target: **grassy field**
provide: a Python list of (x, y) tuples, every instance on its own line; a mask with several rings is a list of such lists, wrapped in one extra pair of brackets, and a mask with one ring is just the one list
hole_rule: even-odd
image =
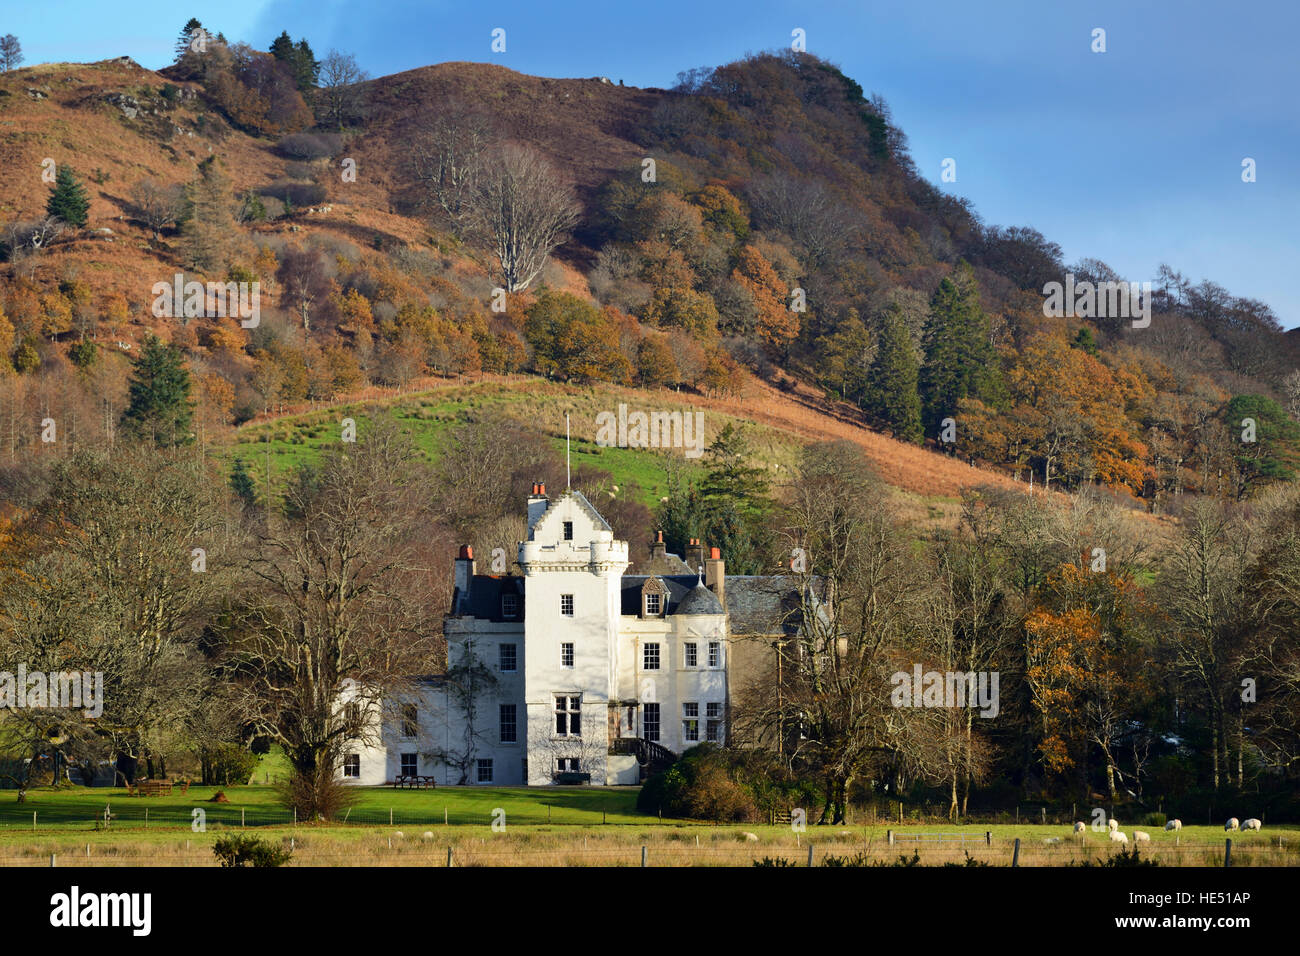
[[(572, 429), (572, 463), (575, 468), (585, 465), (608, 472), (616, 484), (634, 488), (639, 502), (653, 507), (666, 492), (665, 461), (669, 455), (690, 469), (699, 467), (699, 459), (686, 459), (681, 450), (660, 451), (597, 446), (595, 441), (597, 412), (616, 409), (620, 400), (635, 408), (690, 409), (690, 404), (666, 393), (649, 396), (618, 391), (610, 387), (567, 388), (536, 380), (524, 387), (487, 382), (414, 393), (386, 402), (385, 410), (410, 431), (416, 444), (432, 461), (444, 453), (453, 428), (469, 419), (502, 415), (547, 435), (561, 458), (564, 450), (564, 414), (570, 413)], [(246, 463), (261, 493), (269, 460), (273, 480), (318, 457), (323, 446), (339, 442), (342, 419), (352, 417), (363, 436), (376, 406), (372, 404), (354, 404), (279, 418), (272, 422), (245, 425), (235, 433), (235, 443), (219, 447), (217, 453), (229, 469), (237, 458)], [(710, 412), (705, 415), (705, 435), (710, 438), (727, 423), (745, 424), (758, 459), (766, 465), (792, 465), (798, 440), (778, 430), (728, 415)]]
[[(16, 791), (0, 791), (0, 840), (8, 840), (16, 834), (33, 832), (33, 813), (37, 832), (63, 828), (86, 830), (102, 826), (106, 807), (110, 810), (112, 830), (177, 827), (191, 828), (193, 809), (203, 809), (208, 826), (251, 827), (293, 823), (292, 812), (279, 805), (276, 787), (257, 785), (221, 788), (193, 786), (183, 795), (177, 787), (170, 796), (141, 798), (128, 796), (124, 788), (39, 788), (28, 791), (26, 802), (16, 803)], [(658, 821), (635, 810), (637, 788), (555, 788), (544, 791), (506, 788), (446, 788), (414, 790), (379, 787), (357, 789), (357, 801), (347, 812), (348, 824), (388, 824), (390, 817), (395, 825), (462, 825), (489, 824), (496, 809), (504, 810), (507, 821), (533, 825), (643, 824)], [(219, 788), (227, 796), (228, 803), (211, 802)]]
[[(446, 866), (449, 847), (455, 866), (639, 866), (644, 846), (648, 865), (749, 866), (766, 857), (806, 866), (811, 843), (815, 862), (864, 854), (872, 863), (889, 864), (918, 853), (921, 865), (967, 864), (967, 860), (1010, 866), (1015, 839), (1021, 839), (1020, 866), (1060, 866), (1085, 860), (1104, 860), (1117, 852), (1104, 833), (1071, 834), (1068, 826), (1035, 824), (969, 825), (932, 824), (811, 827), (797, 834), (788, 826), (722, 825), (685, 821), (663, 822), (635, 811), (636, 788), (558, 788), (549, 790), (456, 788), (416, 791), (363, 788), (346, 824), (289, 825), (271, 786), (226, 788), (230, 804), (210, 804), (213, 788), (192, 787), (187, 794), (156, 798), (128, 798), (123, 790), (36, 789), (19, 805), (8, 791), (0, 793), (0, 866), (48, 865), (52, 854), (65, 865), (125, 866), (142, 865), (211, 866), (216, 862), (210, 848), (217, 838), (239, 830), (241, 810), (248, 825), (244, 832), (294, 846), (293, 866)], [(1222, 866), (1225, 834), (1220, 827), (1187, 827), (1178, 835), (1150, 827), (1151, 842), (1142, 852), (1165, 866)], [(1233, 866), (1300, 866), (1300, 827), (1283, 826), (1256, 833), (1233, 833)], [(205, 810), (204, 831), (192, 830), (193, 809)], [(114, 816), (109, 829), (101, 823), (105, 802)]]

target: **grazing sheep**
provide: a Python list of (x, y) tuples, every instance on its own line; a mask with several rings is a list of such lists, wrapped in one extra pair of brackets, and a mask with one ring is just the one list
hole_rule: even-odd
[(1114, 818), (1110, 818), (1108, 822), (1108, 827), (1111, 832), (1117, 831), (1119, 824)]
[(1251, 818), (1244, 821), (1241, 825), (1242, 831), (1255, 830), (1257, 831), (1262, 829), (1262, 821), (1256, 818)]
[(1109, 838), (1112, 842), (1126, 844), (1128, 843), (1127, 835), (1122, 832), (1114, 831), (1109, 832)]
[(1140, 842), (1150, 842), (1150, 838), (1149, 834), (1143, 831), (1137, 831), (1135, 830), (1133, 835), (1135, 843)]
[(434, 840), (434, 835), (432, 831), (424, 831), (422, 835), (422, 840), (429, 841)]
[(1167, 822), (1164, 828), (1167, 831), (1181, 831), (1182, 827), (1181, 819), (1174, 819)]
[(1083, 833), (1086, 831), (1086, 827), (1085, 823), (1080, 821), (1075, 823), (1073, 829), (1073, 833)]
[(1233, 817), (1228, 819), (1224, 826), (1225, 831), (1235, 831), (1239, 829), (1239, 823), (1238, 818)]

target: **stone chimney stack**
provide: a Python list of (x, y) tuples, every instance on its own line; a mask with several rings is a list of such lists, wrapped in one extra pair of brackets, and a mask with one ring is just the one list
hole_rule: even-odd
[(549, 500), (546, 495), (546, 488), (544, 483), (534, 482), (527, 504), (528, 531), (530, 536), (536, 523), (546, 511), (549, 505)]
[(725, 565), (720, 553), (720, 549), (712, 546), (709, 553), (709, 558), (704, 561), (705, 577), (705, 585), (713, 591), (725, 608)]
[(693, 570), (702, 567), (704, 563), (704, 548), (699, 538), (691, 538), (686, 549), (684, 560)]
[(475, 573), (475, 562), (471, 545), (461, 545), (454, 565), (455, 603), (455, 613), (459, 614), (468, 598), (472, 579)]
[(651, 562), (657, 562), (665, 559), (666, 553), (666, 545), (663, 539), (663, 533), (661, 530), (657, 532), (656, 540), (650, 545)]

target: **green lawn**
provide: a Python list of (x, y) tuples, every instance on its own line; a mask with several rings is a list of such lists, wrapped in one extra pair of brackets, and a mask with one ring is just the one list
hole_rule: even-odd
[[(557, 788), (542, 790), (519, 788), (440, 788), (428, 790), (399, 790), (389, 787), (357, 788), (357, 802), (345, 813), (347, 824), (388, 824), (390, 817), (395, 825), (440, 824), (445, 820), (452, 825), (490, 824), (496, 809), (504, 810), (508, 822), (526, 825), (641, 824), (658, 821), (635, 810), (637, 788)], [(34, 812), (36, 828), (67, 827), (90, 829), (102, 822), (107, 804), (116, 828), (159, 827), (190, 827), (194, 808), (203, 809), (208, 826), (292, 824), (292, 813), (279, 805), (276, 787), (258, 785), (222, 788), (229, 803), (209, 802), (219, 788), (194, 786), (185, 794), (143, 798), (128, 796), (124, 788), (40, 788), (29, 791), (25, 802), (17, 803), (15, 790), (0, 791), (0, 832), (32, 831)]]
[[(409, 430), (417, 446), (432, 460), (446, 449), (452, 429), (469, 419), (501, 415), (548, 437), (561, 458), (564, 451), (564, 415), (572, 415), (572, 466), (589, 465), (609, 473), (620, 489), (630, 488), (640, 503), (653, 508), (666, 493), (665, 464), (671, 457), (691, 471), (700, 467), (701, 458), (687, 459), (680, 449), (664, 451), (596, 446), (596, 415), (601, 411), (614, 411), (621, 400), (634, 408), (692, 409), (688, 399), (665, 393), (637, 393), (602, 385), (571, 387), (539, 381), (511, 385), (484, 383), (444, 387), (394, 398), (380, 403), (348, 404), (285, 417), (269, 423), (245, 425), (236, 430), (232, 443), (215, 446), (213, 452), (229, 472), (237, 458), (244, 461), (261, 495), (268, 467), (277, 484), (298, 465), (316, 460), (324, 447), (340, 442), (342, 419), (352, 418), (363, 436), (375, 409), (381, 407)], [(775, 464), (787, 469), (793, 464), (800, 441), (790, 434), (714, 412), (704, 412), (705, 434), (709, 440), (728, 422), (746, 426), (755, 459), (768, 468)]]

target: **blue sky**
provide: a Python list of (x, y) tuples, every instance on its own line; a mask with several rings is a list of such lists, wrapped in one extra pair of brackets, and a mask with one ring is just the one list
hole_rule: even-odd
[[(230, 0), (188, 3), (45, 0), (3, 10), (0, 32), (19, 35), (29, 64), (50, 61), (88, 61), (126, 54), (154, 69), (170, 63), (174, 39), (188, 16), (264, 50), (281, 29), (307, 39), (319, 56), (332, 47), (356, 54), (362, 67), (377, 76), (449, 60), (495, 62), (528, 73), (557, 77), (606, 75), (639, 86), (670, 86), (679, 70), (731, 61), (751, 52), (789, 46), (793, 28), (806, 31), (808, 50), (837, 64), (868, 91), (884, 95), (922, 173), (946, 190), (969, 197), (986, 223), (1033, 226), (1063, 247), (1068, 262), (1093, 255), (1135, 282), (1150, 279), (1163, 261), (1195, 280), (1210, 278), (1238, 294), (1267, 301), (1287, 327), (1300, 326), (1300, 241), (1295, 224), (1300, 205), (1300, 73), (1294, 43), (1300, 32), (1300, 4), (1292, 2), (1013, 2), (953, 0), (842, 3), (573, 0), (550, 3), (344, 2), (337, 0)], [(490, 33), (496, 26), (506, 29), (506, 53), (490, 52)], [(1257, 163), (1257, 182), (1242, 183), (1240, 165), (1246, 156)], [(943, 159), (956, 160), (957, 182), (939, 183)], [(1091, 52), (1093, 28), (1106, 30), (1106, 53)]]

